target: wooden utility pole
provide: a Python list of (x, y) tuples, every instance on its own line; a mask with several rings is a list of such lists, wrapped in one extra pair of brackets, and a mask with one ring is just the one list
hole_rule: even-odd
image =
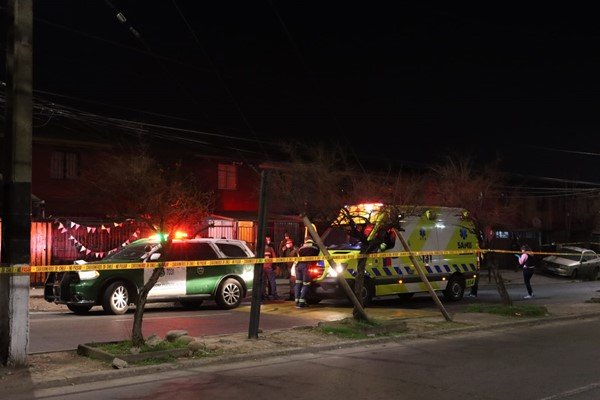
[[(259, 331), (260, 312), (263, 281), (263, 263), (256, 263), (254, 269), (254, 274), (250, 315), (248, 339), (257, 339)], [(261, 172), (261, 180), (259, 206), (258, 225), (256, 252), (255, 253), (257, 258), (264, 258), (265, 245), (264, 245), (266, 225), (266, 211), (269, 171), (264, 168)]]
[(453, 321), (438, 297), (430, 283), (420, 264), (416, 258), (413, 254), (408, 244), (399, 230), (394, 229), (394, 232), (401, 242), (405, 250), (405, 251), (409, 252), (409, 257), (418, 274), (422, 281), (425, 285), (429, 293), (436, 304), (447, 321)]
[[(369, 321), (368, 315), (366, 313), (360, 302), (342, 274), (338, 274), (337, 278), (338, 282), (344, 290), (349, 298), (352, 302), (356, 310), (360, 316), (361, 320), (365, 321)], [(332, 268), (335, 264), (335, 263), (327, 249), (308, 217), (303, 216), (303, 221), (310, 235), (317, 245)]]
[[(7, 81), (6, 123), (4, 133), (2, 159), (2, 227), (1, 258), (2, 266), (21, 267), (30, 265), (32, 138), (32, 0), (8, 0), (8, 28), (6, 61)], [(0, 274), (0, 362), (4, 365), (12, 367), (26, 366), (29, 338), (29, 274)]]

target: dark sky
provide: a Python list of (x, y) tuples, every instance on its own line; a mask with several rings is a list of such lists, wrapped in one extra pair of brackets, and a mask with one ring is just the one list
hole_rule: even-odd
[[(507, 170), (527, 175), (586, 180), (600, 183), (598, 149), (600, 89), (600, 27), (595, 10), (559, 2), (556, 6), (525, 6), (521, 3), (499, 3), (426, 5), (421, 2), (248, 0), (244, 1), (150, 0), (54, 0), (34, 2), (34, 88), (41, 98), (81, 110), (126, 119), (274, 142), (289, 138), (348, 143), (366, 160), (373, 157), (392, 160), (397, 164), (424, 166), (450, 153), (467, 154), (482, 160), (502, 156)], [(128, 21), (119, 23), (116, 12), (122, 12)]]

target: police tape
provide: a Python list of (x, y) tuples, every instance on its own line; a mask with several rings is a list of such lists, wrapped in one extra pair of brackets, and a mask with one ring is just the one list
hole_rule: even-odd
[[(437, 255), (449, 255), (468, 256), (473, 254), (482, 255), (488, 253), (503, 253), (518, 254), (513, 250), (481, 249), (466, 249), (462, 250), (435, 250), (373, 253), (369, 254), (340, 254), (327, 256), (284, 257), (264, 258), (232, 258), (213, 260), (183, 261), (124, 263), (95, 263), (56, 265), (24, 266), (0, 267), (0, 274), (24, 274), (54, 272), (65, 272), (99, 270), (144, 269), (153, 269), (158, 267), (167, 268), (182, 268), (219, 266), (241, 264), (291, 263), (296, 262), (325, 261), (329, 259), (336, 261), (343, 261), (359, 259), (391, 258), (408, 257), (429, 257)], [(528, 252), (530, 254), (563, 255), (572, 255), (572, 253), (542, 252)]]

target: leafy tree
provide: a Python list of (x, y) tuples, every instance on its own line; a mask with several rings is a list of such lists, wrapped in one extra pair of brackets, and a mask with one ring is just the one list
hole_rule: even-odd
[[(181, 162), (175, 162), (171, 164), (157, 162), (145, 148), (129, 153), (107, 156), (95, 171), (95, 175), (85, 177), (87, 197), (92, 194), (98, 206), (110, 211), (113, 217), (133, 219), (144, 224), (151, 230), (159, 234), (163, 255), (167, 255), (176, 230), (191, 230), (211, 212), (214, 206), (214, 193), (203, 189), (198, 177), (186, 170)], [(139, 346), (144, 343), (142, 328), (144, 310), (148, 294), (164, 271), (164, 264), (160, 262), (135, 298), (135, 312), (131, 338), (134, 346)]]

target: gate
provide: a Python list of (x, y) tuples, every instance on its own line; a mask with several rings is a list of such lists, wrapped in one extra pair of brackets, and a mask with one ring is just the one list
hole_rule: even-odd
[[(37, 221), (31, 221), (30, 252), (30, 265), (37, 266), (50, 265), (52, 260), (52, 229), (51, 222)], [(30, 273), (30, 286), (39, 286), (44, 284), (46, 276), (46, 273), (40, 272), (38, 273)], [(0, 220), (0, 236), (2, 224)]]

